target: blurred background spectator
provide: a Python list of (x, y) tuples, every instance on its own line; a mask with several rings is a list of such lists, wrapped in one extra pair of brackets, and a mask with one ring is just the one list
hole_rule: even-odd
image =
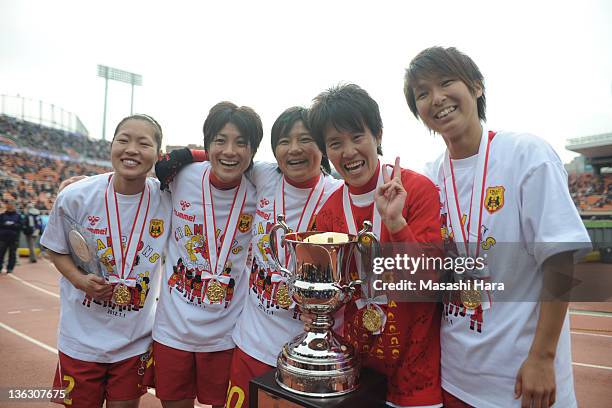
[(5, 210), (0, 215), (0, 272), (3, 268), (5, 255), (8, 255), (7, 273), (12, 273), (16, 263), (16, 253), (23, 221), (22, 215), (17, 211), (14, 200), (10, 199), (5, 201)]
[(40, 216), (40, 211), (31, 204), (29, 204), (26, 211), (23, 216), (24, 219), (22, 229), (25, 236), (28, 247), (28, 253), (30, 262), (33, 263), (37, 262), (36, 255), (36, 250), (38, 246), (38, 240), (42, 232), (42, 222)]

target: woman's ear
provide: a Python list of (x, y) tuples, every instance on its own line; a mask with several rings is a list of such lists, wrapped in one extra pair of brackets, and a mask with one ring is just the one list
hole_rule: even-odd
[(476, 99), (480, 98), (483, 94), (483, 90), (482, 85), (481, 83), (476, 83), (475, 86), (475, 92), (474, 92)]

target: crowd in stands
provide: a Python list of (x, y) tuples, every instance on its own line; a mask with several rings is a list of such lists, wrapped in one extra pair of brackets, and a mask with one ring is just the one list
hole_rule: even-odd
[(612, 211), (612, 174), (605, 173), (598, 176), (588, 173), (573, 175), (569, 175), (569, 186), (571, 195), (576, 205), (580, 211)]
[(24, 209), (31, 203), (44, 214), (51, 210), (59, 184), (63, 180), (75, 175), (92, 175), (110, 171), (110, 142), (91, 139), (87, 137), (39, 125), (4, 115), (0, 115), (0, 211), (4, 210), (4, 202), (11, 199), (16, 200), (18, 209)]
[(83, 162), (75, 162), (41, 156), (26, 152), (0, 150), (0, 190), (3, 202), (11, 198), (17, 200), (17, 207), (21, 209), (26, 208), (27, 204), (33, 204), (39, 210), (44, 213), (49, 211), (53, 204), (59, 184), (63, 180), (75, 175), (92, 175), (110, 171), (109, 167)]
[(7, 144), (23, 148), (41, 151), (58, 155), (65, 155), (77, 159), (88, 158), (100, 160), (108, 160), (110, 153), (110, 142), (99, 139), (93, 139), (85, 136), (43, 126), (33, 123), (25, 121), (5, 115), (0, 115), (0, 143)]

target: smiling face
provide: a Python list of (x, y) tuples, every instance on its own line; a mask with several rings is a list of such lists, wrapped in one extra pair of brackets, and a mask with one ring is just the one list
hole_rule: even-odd
[(237, 127), (232, 123), (228, 122), (213, 138), (208, 149), (209, 158), (213, 172), (218, 179), (225, 183), (234, 183), (239, 180), (250, 165), (253, 154), (247, 139), (242, 135)]
[(143, 120), (137, 119), (128, 119), (118, 128), (111, 144), (111, 163), (116, 175), (121, 178), (127, 181), (145, 179), (147, 175), (157, 160), (157, 152), (159, 148), (156, 141), (155, 134), (156, 130), (151, 124)]
[(482, 88), (477, 85), (474, 93), (471, 92), (466, 84), (460, 80), (455, 78), (442, 76), (438, 77), (425, 78), (418, 81), (414, 87), (414, 93), (417, 111), (419, 116), (429, 129), (442, 135), (447, 143), (455, 143), (463, 137), (475, 134), (480, 135), (480, 122), (478, 114), (477, 100), (482, 94)]
[(378, 164), (377, 147), (381, 140), (381, 136), (375, 137), (365, 125), (363, 132), (358, 132), (340, 131), (332, 126), (328, 126), (324, 133), (324, 138), (327, 154), (334, 167), (340, 174), (345, 181), (351, 186), (360, 187), (368, 183), (375, 173)]
[(310, 133), (306, 128), (301, 120), (295, 122), (290, 131), (279, 139), (276, 145), (274, 153), (279, 167), (283, 174), (295, 182), (302, 182), (310, 179), (320, 174), (320, 169), (322, 154)]

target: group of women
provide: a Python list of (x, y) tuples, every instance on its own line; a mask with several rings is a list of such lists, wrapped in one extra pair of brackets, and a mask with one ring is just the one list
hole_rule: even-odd
[[(65, 405), (123, 407), (136, 406), (147, 385), (154, 385), (164, 407), (192, 407), (194, 398), (212, 406), (247, 407), (249, 380), (274, 368), (281, 346), (303, 330), (300, 315), (271, 256), (269, 232), (278, 214), (284, 214), (288, 225), (296, 232), (312, 229), (353, 233), (368, 219), (381, 242), (440, 243), (443, 238), (451, 240), (461, 255), (468, 255), (488, 237), (524, 244), (528, 256), (518, 265), (532, 281), (531, 290), (540, 290), (543, 275), (578, 249), (588, 246), (588, 236), (570, 199), (563, 165), (548, 144), (532, 136), (486, 130), (484, 79), (472, 59), (453, 48), (432, 47), (415, 56), (406, 72), (404, 93), (412, 113), (432, 131), (441, 135), (447, 146), (446, 154), (431, 165), (428, 177), (400, 167), (398, 158), (392, 167), (381, 163), (382, 121), (377, 103), (357, 85), (342, 85), (318, 94), (309, 110), (295, 107), (285, 110), (272, 126), (271, 144), (277, 163), (252, 162), (263, 135), (261, 120), (252, 109), (225, 102), (213, 106), (204, 124), (205, 160), (184, 165), (169, 184), (171, 194), (159, 190), (159, 182), (147, 177), (161, 146), (161, 126), (144, 114), (128, 117), (117, 126), (110, 151), (114, 172), (89, 178), (66, 187), (58, 197), (41, 243), (52, 251), (52, 259), (62, 274), (62, 307), (58, 347), (61, 353), (54, 386), (66, 390)], [(576, 405), (572, 381), (565, 302), (492, 303), (487, 293), (471, 308), (449, 295), (444, 305), (375, 299), (364, 288), (343, 310), (344, 323), (337, 329), (359, 350), (363, 363), (387, 376), (387, 405), (395, 407), (484, 407)], [(91, 235), (106, 277), (81, 274), (73, 261), (64, 214), (84, 225)], [(502, 279), (511, 272), (501, 255), (498, 260), (489, 258), (487, 279)], [(363, 323), (368, 309), (381, 314), (385, 323), (373, 330)], [(343, 180), (328, 175), (328, 158)], [(287, 262), (287, 255), (278, 247), (281, 262)]]

